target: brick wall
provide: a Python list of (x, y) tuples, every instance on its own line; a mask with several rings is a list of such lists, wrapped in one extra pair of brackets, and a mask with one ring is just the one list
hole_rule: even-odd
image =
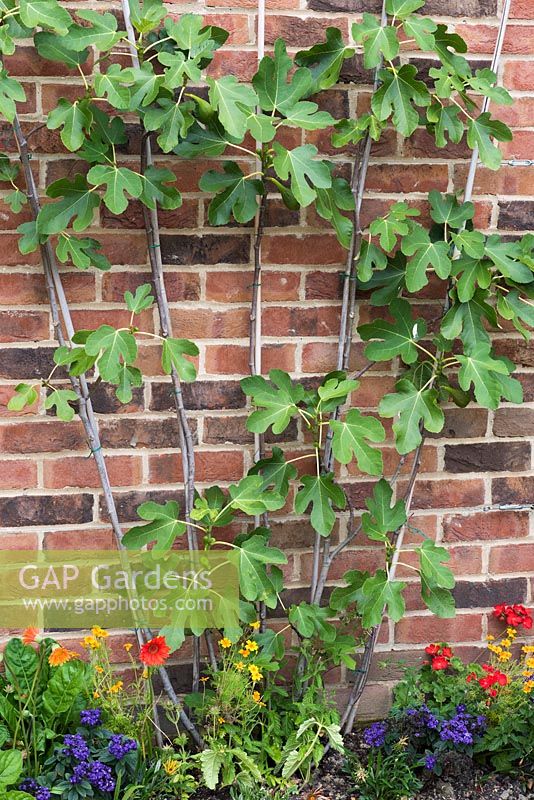
[[(489, 627), (487, 607), (498, 601), (533, 601), (534, 533), (527, 511), (482, 510), (485, 505), (526, 503), (534, 498), (534, 474), (531, 449), (534, 436), (534, 349), (509, 330), (499, 336), (498, 349), (518, 362), (525, 395), (523, 408), (505, 407), (494, 413), (474, 407), (448, 410), (443, 437), (431, 439), (425, 450), (421, 476), (416, 485), (414, 525), (449, 545), (457, 579), (458, 618), (441, 622), (422, 610), (414, 587), (406, 620), (383, 628), (380, 649), (417, 659), (422, 641), (450, 638), (466, 653), (478, 645)], [(19, 256), (14, 229), (18, 223), (0, 198), (0, 548), (111, 547), (112, 539), (81, 425), (48, 418), (40, 404), (18, 416), (5, 408), (15, 383), (48, 374), (54, 345), (43, 283), (37, 258)], [(251, 289), (251, 227), (223, 230), (210, 228), (197, 182), (207, 164), (172, 161), (185, 201), (180, 210), (161, 213), (162, 245), (175, 335), (190, 337), (200, 345), (199, 381), (185, 390), (197, 446), (199, 484), (237, 480), (251, 463), (250, 436), (245, 431), (245, 400), (237, 382), (247, 371), (248, 306)], [(264, 245), (264, 365), (308, 376), (334, 368), (344, 253), (314, 211), (291, 212), (272, 202)], [(134, 522), (136, 506), (146, 497), (170, 498), (180, 489), (181, 466), (175, 450), (178, 440), (168, 383), (159, 375), (157, 353), (152, 345), (142, 346), (143, 371), (149, 378), (128, 406), (120, 407), (111, 392), (97, 386), (94, 398), (122, 522)], [(140, 211), (134, 204), (118, 219), (102, 208), (97, 232), (114, 267), (105, 275), (66, 270), (64, 276), (76, 327), (123, 322), (122, 292), (148, 280), (147, 255)], [(466, 151), (459, 145), (437, 152), (423, 128), (404, 144), (392, 130), (373, 151), (363, 216), (370, 221), (392, 201), (406, 196), (425, 213), (424, 193), (433, 188), (444, 191), (462, 187), (467, 171)], [(514, 129), (515, 141), (504, 146), (506, 158), (534, 159), (534, 0), (514, 0), (500, 73), (516, 102), (500, 114)], [(346, 34), (361, 10), (378, 11), (378, 0), (267, 0), (266, 43), (282, 35), (293, 49), (313, 44), (328, 25), (338, 25)], [(529, 229), (534, 207), (534, 167), (505, 166), (497, 175), (480, 167), (476, 182), (476, 218), (481, 229), (499, 228), (511, 234)], [(229, 70), (243, 79), (251, 75), (256, 61), (255, 0), (206, 0), (206, 5), (170, 5), (171, 12), (206, 11), (206, 19), (232, 31), (226, 47), (215, 56), (214, 75)], [(28, 97), (23, 116), (26, 129), (34, 128), (59, 97), (75, 92), (80, 79), (23, 46), (7, 61), (9, 70), (23, 80)], [(492, 52), (502, 0), (428, 0), (428, 12), (451, 24), (466, 38), (477, 62), (486, 65)], [(289, 549), (288, 574), (298, 591), (310, 577), (312, 532), (306, 523), (282, 518), (274, 523), (274, 542)], [(344, 83), (321, 97), (322, 105), (339, 115), (363, 111), (369, 101), (369, 79), (357, 55), (344, 69)], [(78, 168), (75, 156), (65, 155), (57, 136), (43, 127), (32, 138), (34, 170), (40, 186)], [(393, 386), (394, 376), (381, 368), (364, 376), (358, 401), (372, 410), (378, 398)], [(376, 714), (385, 698), (394, 670), (383, 672), (376, 666), (364, 702), (364, 713)], [(370, 482), (351, 468), (340, 476), (357, 508), (369, 490)], [(359, 541), (332, 571), (333, 580), (364, 558), (373, 562), (373, 550)], [(430, 284), (420, 305), (424, 316), (435, 317), (436, 289)], [(11, 130), (0, 127), (0, 149), (13, 153)], [(301, 431), (290, 427), (290, 450), (304, 449)], [(316, 131), (305, 136), (328, 152), (328, 136)], [(355, 342), (352, 367), (363, 365), (361, 345)], [(385, 449), (387, 469), (393, 470), (396, 456), (391, 446)], [(369, 318), (369, 307), (363, 299), (359, 306), (359, 323)], [(138, 152), (139, 138), (132, 129), (131, 157)], [(144, 325), (156, 326), (155, 318), (145, 317)]]

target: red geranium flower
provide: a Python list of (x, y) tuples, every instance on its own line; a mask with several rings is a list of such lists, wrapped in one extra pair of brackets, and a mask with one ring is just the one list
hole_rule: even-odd
[(426, 647), (425, 650), (426, 653), (431, 656), (435, 656), (438, 655), (441, 649), (440, 645), (436, 644), (431, 644)]
[(441, 651), (441, 655), (446, 658), (452, 658), (453, 654), (452, 649), (449, 647), (443, 647)]
[(529, 630), (532, 628), (533, 622), (531, 611), (521, 604), (510, 605), (500, 604), (493, 608), (493, 616), (502, 621), (505, 621), (508, 626), (515, 627), (523, 627)]
[(147, 642), (141, 647), (140, 654), (140, 661), (147, 666), (162, 666), (168, 658), (170, 654), (170, 648), (166, 642), (165, 637), (159, 636), (160, 637), (155, 637)]
[(438, 670), (442, 670), (447, 669), (450, 665), (449, 660), (443, 656), (440, 655), (433, 658), (431, 664), (432, 669), (437, 671)]

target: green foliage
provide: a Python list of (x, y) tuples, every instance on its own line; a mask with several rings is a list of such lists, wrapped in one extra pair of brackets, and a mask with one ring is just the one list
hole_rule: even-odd
[(184, 534), (186, 530), (186, 524), (180, 518), (180, 510), (177, 501), (168, 501), (164, 504), (160, 504), (153, 501), (147, 501), (138, 507), (137, 512), (141, 519), (147, 520), (147, 524), (131, 528), (123, 537), (123, 545), (130, 549), (138, 549), (153, 542), (155, 551), (166, 551), (171, 548), (176, 538)]

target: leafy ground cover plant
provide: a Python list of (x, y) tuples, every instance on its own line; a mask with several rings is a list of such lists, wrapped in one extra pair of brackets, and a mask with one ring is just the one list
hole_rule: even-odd
[[(20, 39), (32, 38), (40, 56), (80, 69), (92, 54), (103, 69), (83, 78), (78, 98), (62, 99), (47, 117), (47, 128), (58, 132), (65, 149), (86, 163), (86, 171), (47, 186), (47, 201), (41, 209), (16, 108), (24, 99), (22, 86), (4, 70), (0, 77), (0, 113), (10, 122), (19, 148), (26, 191), (17, 189), (18, 165), (2, 156), (0, 176), (15, 214), (29, 201), (33, 219), (19, 226), (21, 253), (41, 252), (58, 343), (52, 371), (38, 384), (19, 384), (9, 407), (18, 411), (42, 397), (46, 410), (67, 421), (79, 413), (96, 460), (118, 546), (168, 551), (184, 536), (190, 549), (233, 549), (240, 561), (241, 628), (206, 633), (211, 686), (201, 693), (200, 636), (194, 635), (192, 708), (201, 733), (180, 705), (164, 667), (168, 649), (177, 650), (192, 632), (177, 622), (162, 631), (166, 657), (158, 659), (158, 645), (147, 631), (138, 630), (139, 639), (151, 639), (156, 666), (172, 702), (180, 709), (180, 721), (196, 743), (206, 783), (230, 783), (252, 766), (265, 725), (283, 762), (282, 779), (308, 772), (321, 756), (326, 735), (331, 746), (339, 746), (339, 730), (350, 731), (384, 612), (395, 622), (404, 616), (406, 583), (395, 576), (406, 551), (414, 551), (422, 599), (431, 611), (445, 617), (454, 615), (447, 551), (426, 537), (419, 547), (402, 544), (425, 436), (443, 431), (445, 402), (496, 409), (501, 401), (521, 402), (522, 392), (512, 362), (494, 352), (490, 330), (510, 322), (526, 337), (533, 322), (533, 236), (512, 242), (475, 230), (473, 203), (454, 194), (428, 193), (429, 227), (420, 224), (421, 210), (399, 201), (364, 231), (360, 228), (359, 183), (365, 149), (389, 127), (410, 138), (422, 119), (439, 147), (465, 139), (489, 168), (497, 169), (502, 155), (493, 141), (509, 141), (510, 129), (478, 106), (487, 100), (506, 104), (512, 100), (491, 70), (471, 70), (462, 38), (418, 13), (422, 1), (387, 0), (385, 21), (368, 14), (353, 29), (353, 39), (363, 47), (365, 66), (378, 72), (370, 111), (357, 119), (335, 119), (312, 98), (336, 83), (344, 60), (353, 54), (336, 28), (327, 29), (326, 40), (291, 57), (281, 39), (261, 62), (249, 86), (228, 75), (213, 80), (204, 72), (228, 34), (191, 13), (172, 20), (158, 0), (124, 3), (124, 31), (113, 14), (80, 9), (81, 24), (53, 0), (38, 5), (26, 1), (2, 13), (0, 47), (9, 56)], [(172, 336), (157, 227), (157, 209), (177, 209), (182, 201), (172, 170), (157, 163), (161, 153), (168, 160), (225, 156), (221, 168), (206, 171), (198, 187), (211, 196), (209, 218), (211, 225), (256, 221), (255, 276), (261, 271), (261, 246), (266, 210), (274, 196), (293, 209), (311, 207), (331, 223), (347, 255), (338, 369), (308, 384), (277, 370), (243, 379), (242, 388), (253, 408), (246, 425), (260, 443), (256, 463), (242, 480), (228, 486), (195, 487), (193, 442), (180, 383), (195, 380), (196, 343)], [(147, 502), (138, 508), (141, 523), (124, 534), (118, 519), (91, 402), (91, 383), (96, 379), (111, 384), (123, 404), (142, 383), (140, 346), (150, 340), (161, 346), (161, 369), (171, 382), (179, 426), (184, 473), (184, 504)], [(57, 261), (83, 269), (110, 268), (99, 242), (88, 232), (98, 208), (121, 215), (134, 200), (143, 205), (153, 281), (125, 294), (130, 324), (74, 331)], [(269, 515), (290, 503), (298, 516), (308, 515), (315, 534), (309, 600), (283, 607), (285, 552), (270, 545)], [(395, 390), (381, 399), (378, 419), (358, 409), (359, 375), (347, 374), (356, 288), (368, 292), (377, 316), (358, 329), (369, 365), (394, 361), (401, 366)], [(337, 175), (333, 163), (310, 144), (287, 148), (286, 128), (310, 131), (330, 128), (334, 148), (361, 147), (351, 184)], [(360, 535), (381, 549), (381, 563), (374, 573), (357, 564), (326, 599), (332, 564)], [(346, 709), (339, 718), (325, 700), (324, 674), (334, 666), (357, 667), (356, 651), (364, 640), (368, 645)], [(377, 480), (364, 509), (355, 509), (338, 475), (346, 464)], [(282, 443), (266, 452), (263, 437), (269, 432), (280, 437), (295, 420), (305, 433), (310, 448), (288, 458)], [(438, 319), (423, 320), (415, 302), (431, 278), (442, 283), (443, 309)], [(257, 623), (255, 673), (229, 662), (225, 645), (237, 646)], [(427, 80), (403, 60), (400, 41), (406, 37), (435, 59)], [(380, 447), (387, 437), (382, 421), (391, 419), (399, 465), (387, 479)], [(137, 118), (143, 145), (133, 157), (127, 151), (129, 114)], [(251, 700), (249, 717), (226, 721), (229, 698)], [(397, 480), (408, 455), (413, 464), (403, 496), (397, 496)], [(159, 331), (143, 330), (143, 313), (157, 307)], [(282, 750), (272, 720), (280, 712), (286, 722)], [(347, 526), (341, 542), (334, 538), (335, 519), (344, 514)], [(233, 523), (241, 532), (229, 543), (219, 532)], [(299, 703), (311, 712), (303, 720), (296, 711)], [(279, 622), (267, 625), (267, 609)]]

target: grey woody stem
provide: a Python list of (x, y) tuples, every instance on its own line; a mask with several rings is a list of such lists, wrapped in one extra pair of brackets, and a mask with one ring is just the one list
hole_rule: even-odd
[[(338, 347), (337, 370), (345, 370), (349, 368), (352, 345), (357, 293), (357, 257), (361, 240), (361, 210), (371, 152), (372, 141), (368, 131), (354, 161), (351, 179), (351, 190), (354, 201), (353, 228), (345, 268)], [(314, 543), (312, 581), (310, 598), (316, 597), (321, 573), (321, 560), (323, 565), (329, 560), (330, 565), (329, 548), (322, 541), (320, 535), (316, 534)], [(333, 432), (331, 427), (327, 428), (323, 458), (323, 468), (326, 473), (332, 471), (333, 464), (332, 441)], [(387, 24), (386, 0), (383, 0), (381, 19), (382, 28)], [(381, 63), (374, 72), (374, 90), (378, 86)], [(330, 417), (334, 420), (338, 419), (341, 407), (337, 406)]]
[[(172, 367), (171, 374), (174, 402), (178, 419), (183, 476), (188, 547), (191, 552), (198, 550), (198, 541), (195, 529), (190, 523), (190, 514), (194, 504), (195, 484), (195, 459), (193, 438), (185, 408), (180, 379), (176, 369)], [(164, 338), (172, 337), (172, 326), (166, 290), (161, 249), (160, 233), (157, 207), (150, 209), (143, 205), (143, 215), (148, 247), (149, 258), (161, 329), (161, 333)], [(122, 0), (122, 8), (132, 62), (135, 67), (140, 66), (135, 33), (131, 20), (129, 0)], [(196, 636), (194, 642), (193, 671), (193, 692), (199, 689), (200, 666), (200, 644)], [(141, 174), (152, 164), (152, 154), (150, 138), (147, 134), (141, 146)]]
[[(344, 735), (350, 733), (353, 729), (359, 702), (368, 679), (373, 657), (381, 627), (381, 623), (371, 630), (367, 638), (351, 692), (341, 719), (341, 724)], [(420, 469), (422, 452), (425, 440), (425, 435), (422, 431), (422, 439), (415, 452), (413, 463), (404, 497), (407, 515), (411, 508), (416, 480)], [(389, 571), (389, 580), (394, 580), (406, 528), (405, 523), (394, 536), (393, 542), (394, 548)]]

